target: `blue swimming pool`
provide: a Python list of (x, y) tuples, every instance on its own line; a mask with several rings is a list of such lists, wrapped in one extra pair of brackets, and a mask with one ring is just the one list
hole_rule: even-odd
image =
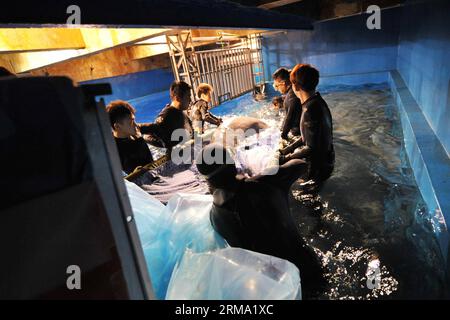
[[(329, 105), (333, 116), (336, 157), (336, 169), (318, 197), (312, 199), (300, 194), (300, 186), (295, 184), (292, 190), (291, 208), (303, 236), (321, 257), (329, 272), (329, 289), (321, 298), (330, 299), (381, 299), (443, 298), (446, 292), (444, 262), (433, 229), (436, 223), (428, 212), (415, 181), (405, 151), (399, 117), (388, 83), (355, 86), (341, 85), (321, 86), (320, 92)], [(276, 94), (269, 88), (267, 99), (256, 102), (250, 93), (223, 104), (212, 111), (216, 114), (226, 118), (241, 115), (253, 116), (278, 126), (281, 120), (271, 108), (271, 98)], [(368, 286), (368, 274), (375, 266), (379, 272), (379, 282), (373, 287)]]
[[(382, 299), (443, 298), (446, 292), (444, 262), (433, 229), (436, 223), (430, 215), (417, 186), (404, 147), (401, 125), (395, 104), (387, 83), (355, 86), (343, 85), (329, 85), (320, 87), (320, 92), (329, 105), (333, 116), (336, 165), (334, 173), (317, 198), (301, 195), (299, 184), (292, 187), (291, 208), (303, 236), (319, 255), (328, 270), (329, 289), (321, 298), (328, 299)], [(269, 87), (266, 99), (258, 101), (249, 93), (214, 108), (213, 113), (226, 119), (241, 115), (252, 116), (265, 121), (272, 126), (279, 126), (282, 119), (271, 108), (271, 98), (277, 94)], [(153, 121), (161, 108), (169, 101), (167, 91), (130, 101), (137, 109), (138, 122)], [(379, 282), (374, 286), (368, 285), (368, 275), (374, 266), (379, 271)]]

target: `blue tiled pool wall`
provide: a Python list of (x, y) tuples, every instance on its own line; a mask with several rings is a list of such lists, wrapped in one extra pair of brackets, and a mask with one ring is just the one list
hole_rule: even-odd
[(136, 119), (139, 122), (146, 122), (153, 121), (159, 112), (166, 104), (170, 102), (169, 88), (174, 79), (174, 77), (171, 69), (156, 69), (154, 70), (144, 71), (115, 77), (99, 79), (83, 82), (80, 84), (110, 83), (112, 88), (112, 94), (98, 97), (104, 99), (106, 104), (112, 101), (119, 99), (128, 101), (137, 110)]
[[(397, 70), (391, 73), (390, 81), (401, 115), (404, 134), (407, 141), (407, 152), (418, 184), (429, 209), (431, 210), (435, 220), (445, 220), (448, 227), (450, 223), (450, 22), (449, 18), (450, 8), (450, 1), (419, 1), (406, 5), (403, 9), (401, 22), (402, 26), (399, 38), (397, 61)], [(450, 257), (449, 244), (449, 230), (436, 229), (444, 256), (447, 260), (447, 266)]]
[[(322, 83), (326, 83), (329, 77), (333, 77), (332, 82), (338, 79), (346, 84), (358, 84), (372, 82), (386, 81), (382, 73), (396, 68), (398, 38), (400, 26), (398, 17), (401, 13), (401, 8), (393, 8), (382, 11), (381, 18), (382, 30), (369, 30), (366, 26), (367, 14), (345, 18), (315, 23), (313, 31), (300, 30), (296, 31), (289, 31), (264, 38), (263, 43), (263, 57), (265, 64), (266, 78), (270, 79), (273, 72), (280, 66), (292, 67), (298, 63), (310, 63), (320, 68), (321, 78)], [(351, 77), (333, 78), (344, 75), (353, 75)], [(371, 74), (368, 79), (366, 74)]]
[(399, 39), (397, 62), (397, 68), (430, 125), (446, 151), (447, 155), (450, 155), (450, 29), (450, 1), (427, 1), (418, 4), (404, 7), (402, 27)]

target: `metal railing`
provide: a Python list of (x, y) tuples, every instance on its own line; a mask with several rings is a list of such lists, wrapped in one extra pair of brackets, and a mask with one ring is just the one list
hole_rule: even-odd
[(250, 49), (246, 48), (240, 48), (236, 49), (225, 49), (202, 51), (197, 51), (196, 54), (199, 65), (199, 72), (196, 78), (195, 86), (202, 82), (209, 83), (214, 89), (211, 102), (212, 106), (216, 106), (227, 100), (232, 99), (254, 89), (254, 83), (252, 73), (252, 63), (250, 53)]
[(173, 71), (175, 79), (185, 81), (191, 85), (193, 98), (195, 98), (195, 91), (200, 83), (208, 83), (214, 87), (211, 104), (213, 107), (218, 105), (225, 101), (232, 99), (253, 90), (265, 82), (264, 73), (264, 69), (261, 50), (261, 35), (250, 35), (242, 39), (239, 47), (235, 48), (230, 47), (212, 50), (196, 51), (193, 44), (192, 36), (190, 32), (184, 32), (179, 34), (166, 36)]

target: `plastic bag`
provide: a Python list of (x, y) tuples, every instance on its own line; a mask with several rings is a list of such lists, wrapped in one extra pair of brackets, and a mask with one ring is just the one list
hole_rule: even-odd
[(286, 260), (238, 248), (229, 247), (212, 252), (200, 253), (186, 252), (181, 262), (174, 271), (168, 289), (166, 299), (187, 299), (254, 300), (263, 300), (267, 299), (282, 300), (301, 299), (301, 285), (299, 271), (295, 265)]
[(251, 136), (242, 141), (236, 149), (235, 155), (235, 159), (236, 166), (240, 172), (243, 172), (253, 176), (261, 174), (275, 174), (278, 170), (278, 161), (277, 150), (279, 149), (280, 135), (278, 128), (270, 128), (260, 132), (259, 134)]
[(195, 252), (201, 252), (208, 251), (227, 246), (226, 241), (218, 234), (214, 230), (210, 222), (209, 215), (212, 205), (212, 196), (208, 195), (182, 194), (176, 194), (169, 201), (162, 213), (158, 222), (158, 233), (152, 246), (148, 247), (145, 253), (149, 258), (149, 268), (156, 296), (161, 300), (165, 297), (167, 288), (175, 265), (181, 260), (186, 249), (188, 248)]
[(145, 253), (146, 249), (156, 240), (156, 236), (159, 232), (158, 228), (159, 224), (160, 216), (165, 207), (160, 201), (147, 193), (134, 183), (124, 180), (131, 205), (138, 232), (144, 252)]

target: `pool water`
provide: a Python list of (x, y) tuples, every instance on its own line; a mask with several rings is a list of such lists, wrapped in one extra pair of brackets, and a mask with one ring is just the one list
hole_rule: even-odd
[[(290, 201), (291, 209), (302, 235), (319, 256), (328, 271), (329, 288), (320, 298), (327, 299), (426, 299), (447, 298), (446, 293), (444, 264), (437, 241), (432, 230), (431, 220), (416, 184), (404, 151), (402, 133), (395, 105), (387, 84), (357, 86), (331, 86), (322, 88), (320, 92), (329, 105), (333, 117), (336, 158), (335, 171), (317, 197), (300, 193), (300, 184), (293, 184)], [(239, 115), (253, 116), (265, 121), (272, 126), (279, 126), (282, 120), (273, 110), (271, 103), (272, 93), (266, 100), (256, 101), (249, 94), (213, 109), (214, 114), (227, 118)], [(374, 271), (378, 281), (373, 281)]]

